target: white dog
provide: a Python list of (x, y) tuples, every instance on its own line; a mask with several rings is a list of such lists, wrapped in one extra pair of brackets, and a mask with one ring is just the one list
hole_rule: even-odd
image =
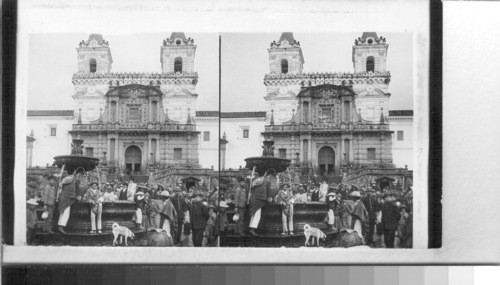
[[(314, 227), (312, 227), (308, 224), (305, 224), (304, 227), (304, 234), (306, 239), (305, 242), (305, 246), (309, 245), (310, 244), (309, 241), (310, 237), (316, 238), (316, 244), (319, 248), (319, 239), (323, 239), (324, 240), (326, 239), (326, 235), (319, 229)], [(313, 245), (314, 243), (314, 239), (312, 243)]]
[(135, 236), (133, 232), (129, 229), (127, 227), (119, 226), (117, 222), (113, 223), (112, 228), (113, 236), (114, 234), (113, 246), (116, 244), (118, 236), (119, 238), (120, 236), (120, 242), (118, 243), (122, 244), (123, 242), (123, 237), (125, 237), (125, 245), (128, 246), (127, 241), (128, 237), (129, 238), (133, 240)]

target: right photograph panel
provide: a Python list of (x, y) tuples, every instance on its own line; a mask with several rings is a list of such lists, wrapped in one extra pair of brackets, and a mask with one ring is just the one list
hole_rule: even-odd
[(221, 247), (337, 247), (412, 248), (414, 138), (413, 133), (413, 38), (411, 33), (385, 33), (378, 31), (360, 31), (356, 33), (236, 33), (222, 34), (221, 62), (222, 69), (220, 149), (220, 189), (228, 207), (225, 234), (221, 235)]

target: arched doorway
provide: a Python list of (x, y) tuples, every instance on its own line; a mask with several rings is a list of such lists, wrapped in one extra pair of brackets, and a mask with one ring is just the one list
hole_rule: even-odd
[(335, 154), (334, 150), (330, 147), (328, 146), (324, 146), (319, 150), (318, 155), (318, 163), (320, 175), (322, 175), (334, 173), (335, 161)]
[(125, 163), (126, 169), (132, 172), (132, 173), (136, 173), (141, 171), (142, 153), (141, 149), (138, 147), (134, 145), (132, 145), (127, 148), (125, 152)]

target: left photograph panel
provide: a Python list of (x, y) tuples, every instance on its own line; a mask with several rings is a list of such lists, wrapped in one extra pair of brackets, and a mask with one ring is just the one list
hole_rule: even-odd
[[(219, 36), (215, 33), (166, 32), (137, 34), (30, 34), (29, 40), (28, 101), (26, 133), (26, 245), (117, 246), (169, 246), (216, 245), (207, 237), (196, 235), (207, 230), (194, 227), (198, 224), (191, 220), (193, 210), (190, 204), (194, 197), (210, 198), (217, 191), (218, 183), (217, 174), (219, 158), (219, 116), (218, 69)], [(25, 202), (17, 200), (16, 204)]]

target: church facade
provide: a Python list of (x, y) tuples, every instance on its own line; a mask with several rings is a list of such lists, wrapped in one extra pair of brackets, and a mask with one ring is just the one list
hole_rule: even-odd
[(160, 57), (162, 73), (112, 73), (113, 61), (108, 43), (98, 34), (91, 34), (87, 41), (82, 41), (77, 49), (78, 57), (78, 72), (74, 74), (72, 79), (75, 89), (73, 97), (74, 103), (74, 118), (73, 127), (69, 132), (73, 138), (84, 139), (85, 155), (99, 158), (111, 166), (137, 173), (144, 173), (148, 167), (195, 167), (199, 164), (198, 147), (198, 133), (194, 120), (197, 96), (196, 89), (198, 76), (194, 69), (196, 46), (193, 39), (187, 37), (182, 33), (172, 33), (170, 37), (163, 41)]
[(375, 33), (365, 32), (357, 39), (352, 47), (353, 72), (329, 73), (303, 73), (304, 57), (300, 44), (291, 33), (283, 33), (278, 41), (273, 41), (269, 49), (270, 72), (264, 76), (264, 83), (267, 89), (266, 100), (268, 121), (262, 134), (266, 139), (275, 141), (275, 155), (292, 160), (293, 164), (314, 169), (321, 175), (328, 174), (339, 174), (342, 167), (381, 166), (392, 166), (392, 131), (387, 120), (390, 94), (388, 88), (391, 76), (386, 69), (386, 61), (388, 46), (385, 39)]

